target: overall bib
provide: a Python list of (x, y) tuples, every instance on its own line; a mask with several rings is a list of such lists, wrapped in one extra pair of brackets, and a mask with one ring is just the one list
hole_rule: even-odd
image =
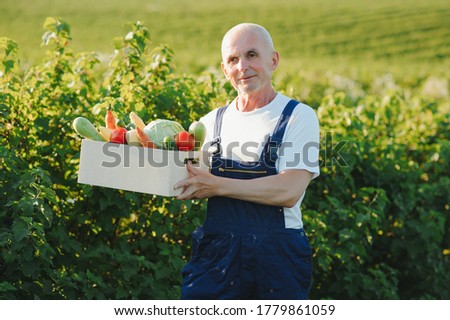
[[(311, 283), (312, 271), (310, 246), (303, 229), (291, 229), (285, 228), (283, 208), (224, 197), (212, 197), (208, 199), (207, 214), (204, 224), (196, 229), (192, 235), (192, 260), (183, 268), (182, 299), (307, 299)], [(218, 176), (240, 179), (257, 179), (265, 176), (277, 174), (275, 163), (277, 156), (277, 150), (281, 143), (289, 118), (298, 102), (292, 99), (285, 107), (272, 135), (268, 139), (257, 162), (243, 162), (222, 158), (222, 151), (220, 145), (220, 134), (223, 114), (227, 107), (220, 108), (217, 113), (214, 132), (217, 152), (212, 155), (211, 173)]]

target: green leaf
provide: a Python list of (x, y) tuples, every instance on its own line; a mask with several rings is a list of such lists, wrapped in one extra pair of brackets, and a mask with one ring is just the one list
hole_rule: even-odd
[(10, 283), (8, 282), (1, 282), (0, 285), (0, 292), (17, 291), (16, 287)]
[(29, 227), (24, 221), (18, 220), (13, 224), (12, 229), (14, 237), (14, 240), (18, 242), (25, 238), (28, 238), (30, 232)]
[(128, 291), (125, 289), (121, 287), (119, 287), (118, 289), (117, 287), (115, 298), (116, 299), (118, 300), (126, 298), (129, 296), (129, 291)]
[(14, 68), (14, 66), (15, 62), (12, 60), (5, 60), (4, 59), (3, 64), (5, 67), (5, 73), (10, 73), (8, 72)]
[(56, 26), (56, 20), (57, 22), (56, 18), (52, 17), (47, 17), (44, 22), (43, 27), (43, 28), (47, 30), (48, 29), (52, 28), (55, 24)]

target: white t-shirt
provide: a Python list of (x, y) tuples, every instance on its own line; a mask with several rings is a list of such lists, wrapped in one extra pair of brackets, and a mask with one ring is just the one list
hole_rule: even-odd
[[(282, 94), (278, 93), (274, 100), (265, 106), (250, 112), (240, 112), (236, 107), (236, 99), (231, 103), (223, 115), (222, 126), (220, 134), (221, 138), (222, 157), (240, 161), (258, 161), (268, 136), (272, 134), (283, 110), (290, 98)], [(319, 136), (319, 124), (314, 109), (304, 104), (298, 104), (294, 110), (290, 118), (283, 138), (283, 142), (278, 152), (278, 158), (276, 166), (278, 172), (290, 169), (304, 169), (313, 173), (313, 180), (320, 174), (318, 157), (320, 145)], [(284, 209), (285, 227), (298, 229), (303, 227), (300, 205), (304, 197), (304, 193), (294, 207)], [(205, 149), (214, 138), (214, 130), (217, 108), (200, 119), (206, 127)]]

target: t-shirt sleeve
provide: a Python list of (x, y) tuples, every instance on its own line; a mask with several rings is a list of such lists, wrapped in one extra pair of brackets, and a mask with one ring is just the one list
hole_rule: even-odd
[(314, 110), (310, 107), (301, 103), (295, 109), (290, 119), (284, 135), (283, 142), (279, 149), (278, 168), (279, 172), (289, 169), (304, 169), (313, 173), (313, 179), (320, 175), (319, 162), (320, 136), (319, 122), (317, 116)]

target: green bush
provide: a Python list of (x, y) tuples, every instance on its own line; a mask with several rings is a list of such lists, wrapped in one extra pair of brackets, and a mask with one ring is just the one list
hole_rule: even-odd
[[(0, 299), (178, 299), (180, 294), (181, 269), (190, 256), (190, 232), (201, 223), (205, 213), (205, 201), (176, 201), (169, 198), (77, 184), (80, 140), (70, 125), (75, 117), (82, 116), (102, 125), (108, 106), (124, 121), (131, 110), (147, 121), (158, 118), (177, 120), (185, 127), (213, 108), (225, 103), (233, 94), (231, 87), (213, 73), (191, 76), (175, 74), (170, 47), (151, 45), (148, 31), (140, 22), (131, 24), (128, 34), (115, 40), (115, 47), (108, 65), (103, 64), (96, 53), (75, 54), (70, 48), (70, 26), (59, 18), (47, 18), (44, 25), (43, 45), (48, 49), (44, 61), (25, 70), (20, 69), (17, 45), (10, 39), (0, 38), (0, 155)], [(314, 280), (311, 298), (368, 299), (450, 298), (448, 265), (449, 261), (449, 163), (450, 149), (448, 127), (448, 99), (432, 100), (400, 89), (383, 95), (357, 94), (331, 87), (325, 88), (322, 81), (312, 98), (322, 126), (321, 177), (312, 182), (303, 205), (304, 221), (314, 249)], [(281, 90), (289, 90), (288, 83), (281, 82)], [(330, 93), (319, 101), (320, 91)]]
[(4, 298), (27, 299), (69, 298), (124, 299), (140, 298), (144, 299), (175, 298), (179, 297), (180, 270), (189, 255), (189, 234), (201, 220), (205, 205), (201, 201), (182, 202), (154, 196), (77, 184), (80, 140), (70, 125), (77, 116), (85, 116), (97, 124), (103, 125), (107, 107), (111, 107), (123, 120), (133, 110), (144, 119), (167, 118), (179, 120), (185, 127), (210, 109), (219, 93), (221, 84), (212, 76), (206, 77), (200, 82), (190, 76), (174, 76), (170, 50), (165, 47), (150, 48), (148, 30), (138, 22), (130, 26), (131, 30), (125, 37), (116, 39), (116, 47), (110, 64), (104, 71), (95, 53), (74, 54), (69, 47), (70, 27), (61, 19), (47, 18), (43, 43), (49, 49), (44, 63), (32, 67), (22, 75), (15, 57), (18, 47), (10, 40), (2, 38), (1, 117), (1, 166), (2, 172), (0, 214), (0, 296)]
[(450, 279), (448, 267), (449, 257), (449, 192), (450, 185), (448, 156), (450, 149), (448, 126), (450, 116), (444, 110), (448, 102), (436, 103), (417, 96), (411, 97), (403, 89), (378, 98), (367, 95), (355, 102), (342, 92), (324, 98), (318, 110), (322, 130), (326, 132), (321, 153), (322, 175), (309, 189), (304, 203), (306, 224), (311, 230), (312, 245), (315, 249), (315, 283), (312, 294), (314, 298), (373, 299), (405, 299), (430, 298), (449, 299), (450, 292), (446, 284)]

